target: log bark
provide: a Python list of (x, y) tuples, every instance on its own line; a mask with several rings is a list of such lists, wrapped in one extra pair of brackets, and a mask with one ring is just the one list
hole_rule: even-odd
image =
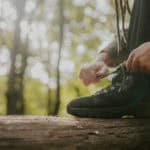
[(63, 118), (56, 117), (36, 116), (6, 116), (4, 117), (0, 117), (0, 150), (27, 150), (25, 149), (32, 150), (92, 150), (96, 149), (101, 150), (150, 150), (150, 119), (138, 119), (140, 120), (132, 119), (81, 119), (75, 118), (77, 119)]

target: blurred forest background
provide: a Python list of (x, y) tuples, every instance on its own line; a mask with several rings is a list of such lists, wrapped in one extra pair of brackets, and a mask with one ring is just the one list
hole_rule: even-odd
[(114, 5), (112, 0), (0, 0), (0, 114), (27, 114), (50, 115), (57, 115), (66, 116), (66, 104), (73, 98), (84, 95), (88, 95), (94, 92), (99, 88), (105, 86), (109, 81), (105, 80), (99, 84), (85, 87), (77, 77), (80, 66), (83, 63), (88, 62), (95, 58), (97, 51), (105, 47), (109, 42), (113, 40), (116, 32), (115, 17), (115, 12)]

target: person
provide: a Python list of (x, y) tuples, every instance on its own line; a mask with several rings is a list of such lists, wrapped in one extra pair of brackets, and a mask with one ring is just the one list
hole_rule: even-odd
[(101, 117), (105, 118), (116, 117), (120, 117), (124, 115), (133, 115), (136, 117), (150, 117), (144, 113), (141, 106), (141, 111), (136, 108), (143, 102), (148, 102), (147, 97), (149, 96), (150, 84), (150, 23), (150, 10), (149, 8), (150, 4), (150, 0), (135, 0), (133, 6), (128, 35), (127, 46), (122, 45), (122, 49), (118, 54), (116, 41), (114, 41), (103, 50), (99, 52), (96, 58), (92, 63), (82, 66), (79, 75), (80, 78), (87, 87), (90, 84), (100, 82), (97, 78), (98, 75), (105, 75), (108, 71), (108, 67), (110, 66), (119, 64), (121, 62), (126, 61), (125, 65), (121, 65), (116, 76), (112, 81), (112, 85), (109, 86), (99, 91), (92, 95), (88, 96), (80, 97), (73, 100), (68, 104), (67, 109), (68, 113), (80, 117)]

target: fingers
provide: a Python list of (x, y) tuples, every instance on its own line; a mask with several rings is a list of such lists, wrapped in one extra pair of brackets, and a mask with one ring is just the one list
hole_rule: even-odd
[(96, 77), (94, 76), (96, 76), (94, 71), (89, 69), (91, 68), (87, 65), (83, 65), (85, 66), (82, 66), (80, 70), (79, 77), (83, 82), (86, 86), (90, 84)]
[(145, 43), (138, 47), (130, 53), (130, 54), (126, 63), (126, 66), (128, 70), (142, 72), (149, 72), (150, 70), (150, 43), (148, 42), (149, 43)]
[(108, 73), (109, 70), (107, 66), (106, 68), (105, 66), (101, 68), (102, 69), (95, 74), (98, 75), (106, 75), (104, 74)]
[(150, 73), (150, 66), (148, 62), (150, 60), (148, 59), (141, 58), (140, 60), (139, 58), (139, 66), (138, 71), (141, 72), (146, 73)]
[(141, 58), (142, 58), (140, 53), (139, 52), (137, 48), (136, 50), (132, 51), (128, 58), (127, 63), (126, 61), (126, 66), (128, 70), (136, 72), (139, 71), (141, 71)]
[(80, 77), (79, 75), (80, 78), (86, 86), (90, 84), (95, 82), (96, 78), (96, 73), (92, 70), (90, 70), (82, 69), (80, 73)]
[(140, 61), (139, 57), (135, 56), (133, 59), (131, 66), (131, 70), (135, 72), (138, 71), (140, 71), (140, 63), (139, 59)]
[(82, 66), (79, 73), (79, 78), (83, 81), (84, 85), (88, 86), (89, 84), (98, 82), (99, 80), (97, 78), (97, 73), (102, 74), (103, 74), (108, 71), (108, 70), (105, 64), (103, 63), (98, 63), (100, 64), (94, 63), (90, 64), (87, 64)]
[(134, 68), (132, 68), (134, 64), (133, 63), (133, 59), (135, 62), (135, 52), (133, 52), (135, 51), (131, 52), (126, 62), (126, 66), (128, 70), (132, 70)]

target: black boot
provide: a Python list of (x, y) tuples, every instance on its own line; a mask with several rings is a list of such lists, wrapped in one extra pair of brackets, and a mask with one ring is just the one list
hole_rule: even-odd
[[(78, 98), (73, 100), (68, 104), (67, 109), (68, 113), (79, 117), (85, 117), (106, 118), (113, 118), (120, 117), (124, 115), (135, 115), (136, 117), (136, 111), (143, 111), (141, 107), (141, 110), (137, 110), (138, 105), (140, 104), (143, 99), (148, 96), (149, 84), (147, 75), (140, 74), (128, 72), (124, 66), (122, 66), (118, 74), (112, 81), (112, 85), (97, 92), (94, 95), (83, 97)], [(137, 118), (138, 116), (142, 117), (139, 112)]]

